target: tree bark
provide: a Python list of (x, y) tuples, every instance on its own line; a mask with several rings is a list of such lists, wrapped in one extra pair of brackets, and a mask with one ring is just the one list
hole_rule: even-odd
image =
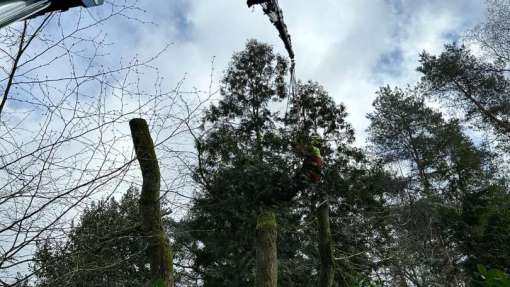
[(255, 287), (277, 287), (277, 282), (278, 265), (277, 258), (277, 230), (276, 217), (273, 212), (264, 212), (257, 217), (256, 236), (256, 274)]
[(140, 208), (142, 219), (142, 227), (144, 234), (148, 240), (148, 253), (150, 260), (151, 279), (148, 286), (153, 287), (174, 287), (172, 252), (170, 243), (164, 230), (161, 221), (160, 196), (160, 171), (153, 141), (151, 137), (147, 123), (144, 119), (134, 119), (129, 122), (136, 155), (139, 162), (143, 178), (143, 182), (140, 200)]
[(320, 268), (319, 281), (319, 287), (329, 287), (333, 286), (334, 280), (334, 265), (333, 248), (330, 224), (329, 205), (327, 201), (325, 201), (319, 205), (317, 212), (319, 239)]
[(489, 119), (490, 122), (498, 128), (510, 134), (510, 123), (499, 118), (491, 112), (484, 107), (479, 101), (475, 99), (471, 93), (470, 93), (465, 89), (463, 87), (458, 81), (454, 80), (453, 81), (454, 83), (457, 87), (471, 103), (475, 105), (478, 110)]
[[(392, 266), (391, 268), (392, 276), (393, 274), (393, 279), (392, 286), (397, 287), (408, 287), (408, 286), (405, 275), (403, 273), (401, 269), (400, 271), (400, 267), (396, 266)], [(400, 264), (400, 262), (398, 261), (393, 264)]]

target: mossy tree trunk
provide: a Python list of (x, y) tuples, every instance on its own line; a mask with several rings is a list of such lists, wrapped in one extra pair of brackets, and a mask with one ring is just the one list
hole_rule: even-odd
[(134, 119), (129, 122), (136, 155), (140, 165), (143, 179), (143, 183), (141, 192), (140, 205), (143, 231), (148, 240), (148, 254), (150, 258), (151, 281), (147, 285), (151, 287), (174, 287), (173, 271), (172, 252), (170, 243), (163, 228), (161, 219), (160, 196), (160, 171), (158, 161), (156, 155), (153, 141), (151, 137), (147, 123), (144, 119)]
[(257, 217), (256, 236), (256, 274), (255, 287), (276, 287), (277, 285), (278, 264), (277, 255), (277, 226), (275, 212), (263, 212)]
[[(396, 266), (390, 267), (394, 280), (393, 278), (393, 285), (391, 286), (400, 287), (408, 287), (405, 276), (403, 273), (403, 272), (398, 265), (394, 265)], [(401, 264), (398, 262), (399, 261), (392, 263), (394, 264)]]
[(333, 286), (334, 280), (334, 267), (333, 244), (332, 240), (330, 224), (329, 205), (327, 201), (323, 201), (319, 206), (317, 210), (319, 241), (320, 266), (319, 283), (319, 287), (329, 287)]

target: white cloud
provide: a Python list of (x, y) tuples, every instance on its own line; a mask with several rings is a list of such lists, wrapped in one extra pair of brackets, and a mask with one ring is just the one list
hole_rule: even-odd
[[(280, 0), (295, 48), (298, 66), (298, 78), (315, 80), (325, 85), (335, 99), (346, 104), (350, 113), (350, 120), (361, 135), (368, 124), (365, 117), (375, 96), (375, 92), (381, 84), (398, 85), (412, 84), (419, 77), (415, 70), (419, 53), (424, 50), (436, 53), (446, 44), (478, 21), (484, 9), (481, 0), (430, 1), (382, 0), (337, 1), (329, 0), (312, 1), (296, 0)], [(167, 43), (174, 43), (160, 60), (158, 66), (169, 85), (173, 85), (187, 72), (187, 87), (206, 88), (209, 82), (211, 60), (215, 56), (216, 82), (221, 76), (220, 72), (226, 67), (233, 52), (242, 49), (247, 39), (252, 38), (273, 44), (278, 51), (285, 54), (277, 33), (259, 9), (248, 9), (243, 1), (226, 0), (210, 1), (173, 1), (155, 0), (144, 4), (148, 14), (157, 25), (140, 26), (132, 34), (138, 35), (136, 41), (131, 42), (127, 53), (152, 54)], [(122, 32), (125, 20), (115, 23)], [(173, 15), (173, 19), (164, 15)]]

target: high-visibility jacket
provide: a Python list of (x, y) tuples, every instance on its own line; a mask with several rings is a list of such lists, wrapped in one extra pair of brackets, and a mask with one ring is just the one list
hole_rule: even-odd
[(322, 164), (323, 166), (320, 150), (317, 146), (309, 145), (307, 153), (305, 154), (305, 158), (303, 164), (303, 173), (312, 183), (316, 183), (320, 182), (321, 175), (322, 171)]

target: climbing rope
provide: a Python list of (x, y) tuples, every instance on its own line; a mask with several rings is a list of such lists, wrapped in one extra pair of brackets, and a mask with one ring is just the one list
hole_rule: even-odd
[[(290, 68), (289, 70), (290, 74), (289, 93), (287, 101), (287, 105), (285, 115), (285, 125), (287, 125), (287, 120), (289, 105), (289, 101), (293, 101), (298, 113), (301, 113), (301, 108), (300, 99), (296, 99), (296, 91), (297, 83), (295, 73), (296, 64), (295, 60), (295, 56), (292, 45), (291, 37), (288, 31), (287, 26), (285, 23), (282, 10), (279, 5), (278, 0), (247, 0), (248, 7), (251, 7), (255, 5), (261, 5), (264, 13), (268, 16), (271, 23), (275, 26), (279, 33), (279, 36), (283, 42), (290, 58)], [(321, 174), (322, 160), (320, 154), (314, 157), (309, 155), (305, 161), (304, 165), (314, 166), (314, 169), (318, 169), (318, 173), (313, 170), (309, 170), (304, 176), (307, 176), (310, 186), (310, 188), (315, 194), (318, 187), (318, 183), (320, 180)], [(296, 124), (304, 129), (304, 121)], [(324, 201), (318, 205), (320, 206), (328, 202), (323, 200)]]

